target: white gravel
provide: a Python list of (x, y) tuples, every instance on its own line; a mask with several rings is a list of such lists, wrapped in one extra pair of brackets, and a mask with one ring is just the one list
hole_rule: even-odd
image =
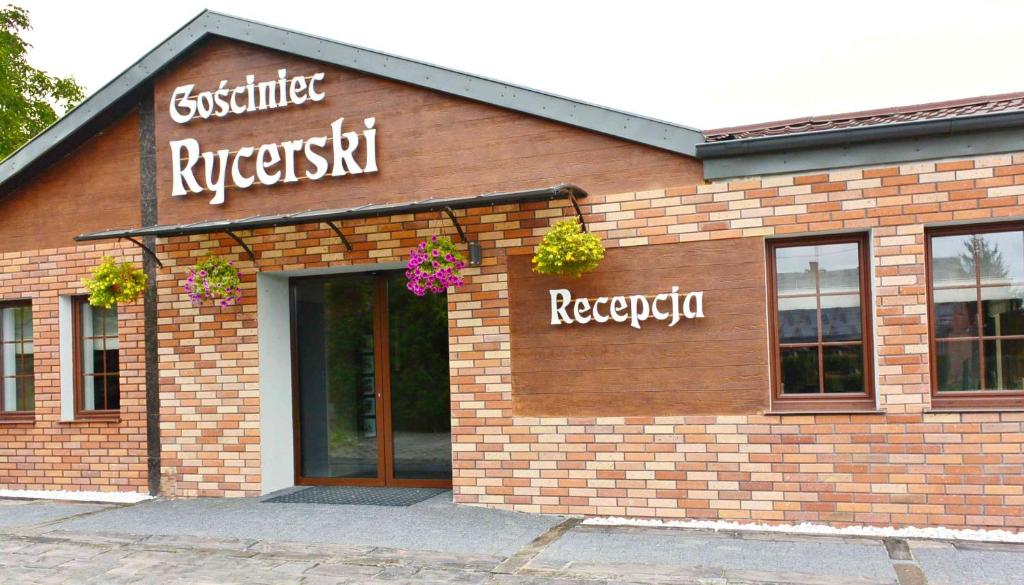
[(132, 504), (152, 499), (152, 496), (135, 492), (108, 492), (86, 491), (38, 490), (20, 490), (0, 489), (0, 498), (12, 498), (69, 501)]
[(750, 524), (721, 521), (699, 521), (643, 519), (614, 517), (585, 518), (582, 525), (615, 526), (663, 527), (721, 531), (750, 531), (821, 535), (882, 537), (997, 542), (1024, 543), (1024, 533), (1015, 533), (1003, 530), (954, 529), (938, 527), (921, 528), (913, 527), (899, 528), (889, 527), (853, 526), (840, 528), (809, 523), (772, 525), (766, 524)]

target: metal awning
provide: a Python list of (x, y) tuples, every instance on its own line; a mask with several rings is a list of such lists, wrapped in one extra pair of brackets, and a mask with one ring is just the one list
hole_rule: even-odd
[(514, 192), (492, 193), (466, 197), (448, 198), (435, 198), (411, 202), (384, 204), (369, 204), (357, 207), (320, 210), (310, 210), (288, 214), (262, 215), (235, 220), (208, 220), (185, 224), (172, 224), (123, 229), (111, 229), (77, 235), (74, 239), (78, 242), (116, 239), (125, 239), (134, 243), (160, 263), (154, 252), (138, 239), (146, 237), (168, 237), (212, 233), (226, 233), (244, 248), (254, 262), (254, 254), (237, 232), (243, 230), (314, 223), (325, 223), (335, 232), (350, 251), (351, 247), (337, 223), (346, 220), (437, 211), (445, 212), (453, 222), (463, 242), (468, 241), (452, 210), (541, 201), (570, 200), (585, 230), (585, 224), (577, 200), (587, 197), (586, 191), (572, 184), (561, 184), (548, 188)]

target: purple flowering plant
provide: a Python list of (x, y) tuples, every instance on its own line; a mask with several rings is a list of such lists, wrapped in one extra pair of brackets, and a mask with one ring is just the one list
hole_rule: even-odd
[(193, 305), (200, 305), (207, 301), (212, 301), (222, 308), (235, 304), (241, 300), (240, 277), (234, 263), (210, 254), (190, 269), (189, 274), (185, 282), (184, 289)]
[(424, 296), (428, 293), (441, 294), (445, 293), (448, 287), (458, 287), (465, 284), (460, 272), (466, 264), (462, 255), (449, 237), (433, 235), (430, 239), (420, 242), (418, 246), (412, 249), (406, 266), (407, 288), (418, 296)]

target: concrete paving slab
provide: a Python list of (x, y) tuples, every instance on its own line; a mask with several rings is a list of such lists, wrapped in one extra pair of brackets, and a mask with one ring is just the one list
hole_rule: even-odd
[(685, 568), (699, 578), (721, 577), (755, 581), (784, 580), (788, 582), (798, 582), (805, 577), (813, 575), (822, 583), (896, 583), (897, 579), (885, 549), (880, 541), (841, 542), (788, 539), (782, 534), (770, 539), (751, 539), (713, 533), (659, 529), (637, 529), (627, 530), (587, 526), (576, 528), (548, 547), (528, 567), (534, 569), (570, 570), (575, 573), (590, 565), (596, 577), (605, 572), (597, 568), (621, 564), (647, 568), (649, 572), (672, 571), (674, 567)]
[(929, 585), (1021, 585), (1024, 581), (1024, 545), (995, 545), (988, 547), (977, 544), (961, 547), (943, 543), (912, 542), (910, 546), (915, 558), (927, 577)]
[(0, 530), (5, 530), (30, 526), (60, 519), (80, 514), (102, 510), (111, 506), (102, 504), (62, 502), (39, 500), (0, 499)]
[(227, 539), (360, 545), (388, 548), (508, 557), (561, 521), (562, 517), (534, 515), (452, 504), (450, 491), (409, 507), (398, 507), (262, 503), (258, 498), (225, 499), (156, 500), (59, 523), (53, 527), (60, 531), (167, 535)]

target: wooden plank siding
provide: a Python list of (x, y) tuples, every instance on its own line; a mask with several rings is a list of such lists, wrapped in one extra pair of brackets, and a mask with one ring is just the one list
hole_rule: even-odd
[[(530, 255), (509, 256), (509, 289), (513, 404), (516, 415), (543, 416), (615, 416), (711, 414), (750, 414), (767, 408), (769, 395), (764, 242), (761, 238), (698, 242), (609, 249), (599, 269), (577, 280), (533, 274)], [(674, 326), (648, 318), (638, 331), (625, 322), (550, 325), (550, 289), (567, 287), (575, 298), (640, 294), (650, 295), (669, 291), (676, 284), (681, 292), (704, 291), (704, 319), (682, 320)]]
[[(155, 82), (159, 214), (161, 223), (187, 222), (213, 218), (239, 218), (253, 215), (529, 189), (570, 181), (597, 195), (700, 182), (702, 165), (695, 159), (585, 130), (418, 87), (235, 42), (217, 39), (208, 42)], [(330, 123), (343, 116), (345, 130), (361, 131), (364, 117), (376, 117), (378, 173), (254, 187), (246, 189), (228, 188), (224, 205), (209, 206), (210, 192), (172, 198), (170, 140), (195, 137), (203, 151), (226, 148), (234, 152), (241, 147), (330, 135)], [(167, 112), (174, 87), (195, 82), (197, 91), (213, 90), (226, 78), (230, 88), (245, 83), (246, 74), (255, 74), (257, 81), (275, 79), (280, 68), (287, 68), (289, 77), (324, 71), (327, 77), (319, 86), (327, 96), (320, 102), (206, 120), (198, 118), (183, 126), (174, 122)], [(254, 167), (251, 160), (241, 166), (250, 173)], [(306, 169), (301, 153), (298, 176)], [(195, 173), (202, 184), (201, 162)]]
[(140, 205), (138, 114), (133, 110), (59, 161), (10, 193), (0, 195), (0, 252), (9, 252), (61, 248), (75, 245), (73, 237), (81, 233), (115, 227), (138, 226), (141, 218)]

